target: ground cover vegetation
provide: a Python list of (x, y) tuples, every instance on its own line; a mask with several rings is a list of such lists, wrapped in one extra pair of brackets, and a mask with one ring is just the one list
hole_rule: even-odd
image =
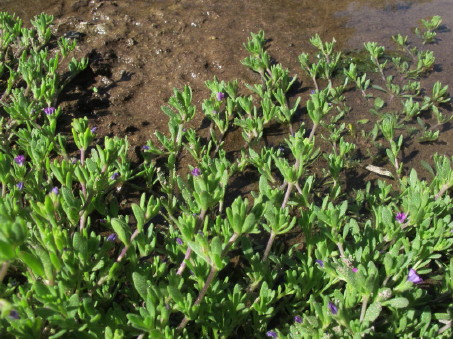
[[(260, 75), (259, 83), (242, 85), (239, 81), (206, 81), (211, 94), (199, 107), (194, 106), (190, 86), (174, 92), (163, 112), (168, 116), (168, 132), (157, 131), (142, 148), (142, 163), (130, 164), (127, 139), (98, 136), (86, 117), (72, 120), (71, 133), (62, 133), (57, 120), (64, 112), (57, 106), (60, 92), (89, 64), (87, 59), (76, 60), (70, 56), (76, 42), (51, 35), (52, 16), (38, 15), (27, 29), (16, 16), (0, 12), (0, 86), (2, 92), (0, 126), (0, 332), (2, 337), (44, 338), (170, 338), (183, 337), (204, 338), (263, 337), (282, 338), (365, 337), (451, 337), (451, 297), (453, 277), (452, 242), (452, 158), (438, 153), (425, 162), (426, 169), (433, 176), (425, 181), (403, 163), (401, 153), (408, 142), (436, 142), (451, 119), (448, 88), (437, 81), (432, 88), (422, 88), (419, 78), (429, 76), (436, 60), (431, 50), (414, 47), (407, 36), (395, 35), (396, 50), (389, 53), (376, 42), (364, 43), (364, 57), (353, 58), (335, 50), (335, 41), (325, 42), (317, 35), (309, 41), (318, 51), (317, 55), (299, 54), (303, 74), (313, 82), (310, 97), (305, 103), (293, 98), (299, 80), (267, 53), (264, 32), (253, 33), (244, 45), (249, 54), (241, 63)], [(376, 161), (366, 167), (380, 177), (353, 188), (346, 184), (346, 174), (361, 165), (361, 154), (373, 154)], [(348, 121), (347, 91), (361, 91), (369, 118), (358, 121)], [(415, 33), (427, 45), (435, 42), (441, 17), (424, 20)], [(237, 174), (248, 170), (257, 181), (256, 190), (243, 196), (232, 185)], [(243, 150), (233, 157), (223, 148), (226, 134), (240, 129), (244, 140)], [(289, 131), (279, 145), (268, 145), (266, 135), (273, 123)], [(189, 125), (195, 114), (203, 114), (209, 123), (207, 138)], [(125, 207), (118, 196), (126, 186), (136, 192), (135, 202)], [(181, 171), (181, 153), (191, 156), (189, 171)]]

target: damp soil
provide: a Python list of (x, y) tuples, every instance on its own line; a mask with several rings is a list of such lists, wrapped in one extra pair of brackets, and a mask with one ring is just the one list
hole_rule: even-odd
[[(265, 31), (270, 55), (300, 79), (290, 94), (291, 103), (301, 96), (301, 104), (293, 123), (297, 129), (304, 120), (308, 129), (310, 125), (304, 105), (314, 84), (303, 74), (298, 63), (298, 55), (303, 52), (315, 52), (308, 39), (317, 33), (325, 40), (336, 39), (338, 50), (357, 56), (365, 41), (377, 41), (389, 50), (396, 50), (390, 38), (395, 33), (408, 34), (415, 41), (413, 29), (421, 19), (440, 14), (443, 19), (437, 42), (426, 46), (436, 54), (436, 66), (432, 75), (422, 80), (422, 86), (429, 89), (437, 79), (452, 88), (453, 60), (450, 55), (453, 48), (453, 7), (450, 0), (417, 1), (377, 0), (347, 0), (325, 1), (291, 0), (204, 1), (132, 0), (105, 1), (101, 0), (5, 0), (0, 2), (0, 9), (14, 12), (26, 21), (42, 11), (55, 16), (54, 34), (76, 38), (78, 42), (76, 57), (89, 57), (89, 65), (60, 96), (58, 103), (64, 113), (60, 121), (61, 130), (69, 133), (72, 117), (88, 116), (91, 126), (97, 126), (99, 141), (105, 136), (127, 137), (131, 147), (131, 157), (134, 162), (140, 162), (140, 149), (158, 130), (166, 134), (168, 120), (159, 107), (165, 105), (175, 88), (182, 89), (184, 85), (191, 85), (198, 113), (191, 125), (203, 135), (207, 135), (207, 125), (202, 121), (201, 102), (210, 95), (203, 82), (216, 78), (227, 81), (239, 79), (243, 94), (247, 93), (244, 83), (259, 83), (259, 76), (241, 65), (240, 60), (248, 55), (243, 46), (251, 32)], [(433, 153), (452, 155), (453, 131), (451, 124), (444, 124), (438, 142), (424, 145), (412, 140), (405, 145), (403, 160), (406, 168), (415, 168), (423, 178), (426, 174), (421, 165), (421, 160), (429, 161)], [(357, 91), (347, 91), (346, 96), (352, 110), (345, 119), (346, 124), (362, 119), (370, 119), (370, 127), (375, 118), (368, 112), (372, 106)], [(353, 188), (377, 176), (359, 166), (347, 175), (346, 182)], [(286, 127), (273, 125), (266, 130), (268, 145), (279, 146), (287, 135)], [(245, 146), (241, 134), (237, 131), (227, 135), (224, 148), (233, 155)], [(234, 190), (245, 194), (255, 187), (256, 180), (247, 172), (235, 180)], [(376, 159), (369, 151), (370, 145), (357, 138), (362, 164), (373, 163)], [(182, 154), (181, 169), (187, 169), (190, 162), (189, 156)], [(451, 104), (443, 107), (445, 113), (452, 114)], [(432, 117), (427, 116), (428, 123), (434, 124)], [(321, 161), (317, 168), (325, 166)]]

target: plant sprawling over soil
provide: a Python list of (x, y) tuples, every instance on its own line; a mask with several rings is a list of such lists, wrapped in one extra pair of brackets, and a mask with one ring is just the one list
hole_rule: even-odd
[[(306, 103), (297, 95), (302, 83), (267, 53), (264, 32), (253, 33), (244, 45), (249, 54), (241, 63), (259, 76), (259, 83), (242, 85), (237, 81), (206, 81), (210, 94), (198, 108), (192, 102), (192, 88), (177, 89), (162, 110), (168, 117), (168, 131), (157, 131), (141, 149), (141, 162), (131, 163), (127, 138), (100, 136), (86, 117), (73, 119), (70, 127), (58, 125), (58, 118), (66, 113), (57, 105), (63, 89), (88, 66), (89, 60), (70, 57), (76, 41), (51, 35), (52, 16), (42, 14), (34, 18), (31, 28), (24, 28), (20, 19), (5, 12), (0, 13), (0, 178), (0, 332), (2, 337), (39, 338), (105, 338), (246, 337), (300, 338), (384, 336), (413, 337), (451, 337), (452, 250), (452, 214), (453, 158), (437, 153), (423, 164), (431, 178), (424, 179), (405, 164), (403, 154), (407, 146), (440, 141), (452, 118), (448, 87), (436, 81), (432, 88), (423, 88), (419, 79), (430, 75), (436, 58), (429, 49), (415, 47), (406, 36), (394, 35), (397, 51), (388, 52), (376, 42), (365, 42), (363, 53), (353, 57), (335, 50), (335, 40), (325, 43), (317, 34), (309, 41), (318, 51), (317, 55), (299, 54), (302, 73), (312, 89)], [(425, 20), (415, 32), (424, 44), (435, 43), (440, 16)], [(349, 92), (361, 95), (360, 108), (367, 112), (361, 120), (350, 119)], [(235, 133), (243, 137), (240, 152), (225, 148), (225, 138)], [(203, 114), (204, 134), (191, 125), (195, 114)], [(287, 130), (286, 138), (275, 138), (274, 131)]]

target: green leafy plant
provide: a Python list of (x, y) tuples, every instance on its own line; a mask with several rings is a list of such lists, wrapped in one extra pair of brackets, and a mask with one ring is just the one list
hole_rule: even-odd
[[(450, 121), (448, 87), (436, 82), (428, 92), (417, 79), (432, 67), (434, 55), (408, 47), (408, 38), (398, 35), (393, 38), (409, 55), (408, 59), (389, 58), (378, 42), (364, 44), (374, 69), (362, 74), (355, 62), (342, 60), (342, 53), (334, 52), (335, 42), (323, 42), (318, 34), (309, 41), (320, 53), (315, 63), (307, 52), (299, 56), (300, 65), (315, 88), (309, 93), (293, 94), (296, 77), (268, 55), (264, 32), (252, 33), (244, 47), (250, 55), (241, 62), (259, 75), (258, 83), (240, 87), (238, 81), (206, 81), (210, 93), (199, 110), (210, 122), (207, 135), (203, 135), (192, 125), (197, 111), (190, 86), (175, 91), (162, 111), (168, 118), (168, 132), (157, 131), (141, 149), (143, 160), (134, 165), (128, 157), (129, 144), (126, 138), (100, 136), (87, 117), (71, 120), (71, 135), (63, 136), (57, 123), (64, 110), (54, 106), (62, 89), (87, 66), (88, 60), (70, 59), (66, 79), (59, 72), (62, 58), (68, 58), (76, 43), (61, 38), (50, 52), (52, 16), (42, 14), (32, 21), (32, 28), (23, 28), (20, 18), (0, 12), (0, 86), (4, 94), (0, 102), (0, 337), (173, 338), (285, 337), (296, 338), (397, 336), (402, 337), (451, 337), (452, 245), (452, 215), (453, 157), (437, 154), (423, 164), (432, 179), (421, 179), (401, 155), (410, 141), (431, 142), (443, 137), (440, 126)], [(354, 92), (371, 114), (358, 122), (350, 120), (349, 93)], [(368, 169), (384, 177), (349, 186), (351, 172)], [(236, 130), (244, 137), (240, 152), (229, 152), (223, 140)], [(256, 178), (252, 191), (238, 191), (236, 181), (246, 172)], [(290, 131), (274, 144), (265, 141), (273, 123)], [(428, 31), (435, 32), (441, 17), (422, 22)], [(438, 124), (431, 126), (424, 112), (432, 113)], [(403, 76), (401, 80), (388, 65), (391, 60)], [(132, 190), (126, 201), (123, 186)], [(389, 100), (376, 95), (387, 91)], [(381, 166), (362, 163), (371, 159)], [(408, 128), (416, 120), (420, 126)], [(301, 111), (303, 122), (295, 117)], [(372, 156), (359, 156), (359, 150)]]

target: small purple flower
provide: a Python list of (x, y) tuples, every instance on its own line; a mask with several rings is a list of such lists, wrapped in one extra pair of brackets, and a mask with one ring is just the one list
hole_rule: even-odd
[(336, 305), (334, 303), (330, 302), (328, 303), (328, 307), (330, 311), (333, 315), (336, 315), (338, 313), (338, 309)]
[(22, 182), (18, 182), (16, 185), (17, 188), (21, 191), (22, 191), (24, 187), (24, 183)]
[(147, 151), (145, 150), (150, 150), (150, 147), (148, 145), (144, 145), (143, 147), (142, 145), (142, 150)]
[(219, 113), (215, 110), (213, 110), (212, 113), (213, 114), (215, 115)]
[(355, 273), (358, 272), (358, 268), (353, 267), (351, 270)]
[(270, 331), (266, 332), (266, 335), (267, 337), (276, 338), (278, 337), (278, 334), (274, 331)]
[(109, 235), (106, 240), (110, 242), (114, 242), (117, 238), (117, 234), (115, 233), (113, 233)]
[(297, 323), (302, 323), (302, 318), (298, 315), (297, 314), (294, 318), (294, 321)]
[(52, 115), (55, 111), (56, 110), (55, 107), (46, 107), (48, 108), (44, 108), (43, 110), (46, 115)]
[(119, 172), (115, 172), (111, 175), (110, 179), (112, 180), (116, 180), (120, 175), (120, 174)]
[(400, 212), (398, 213), (397, 213), (396, 217), (396, 221), (402, 224), (403, 223), (404, 223), (407, 217), (407, 214), (403, 213), (404, 212)]
[(183, 240), (182, 239), (178, 237), (177, 239), (176, 237), (176, 242), (178, 245), (182, 245), (183, 244)]
[(25, 156), (23, 155), (19, 155), (15, 157), (14, 160), (17, 165), (22, 166), (25, 164)]
[(97, 127), (95, 126), (93, 127), (92, 127), (90, 131), (92, 132), (90, 133), (96, 133), (97, 129)]
[(58, 186), (57, 188), (56, 186), (52, 188), (51, 193), (55, 194), (56, 195), (60, 194), (59, 193), (59, 191)]
[(196, 177), (200, 176), (201, 174), (201, 170), (199, 168), (195, 167), (191, 172), (192, 175)]
[(19, 313), (15, 310), (11, 310), (9, 314), (9, 316), (11, 319), (15, 319), (16, 320), (20, 319)]
[(322, 260), (318, 259), (314, 261), (316, 262), (315, 263), (319, 264), (321, 266), (319, 267), (324, 267), (324, 262)]
[(411, 268), (409, 271), (408, 277), (407, 280), (410, 281), (415, 284), (421, 283), (423, 280), (417, 273), (415, 270), (416, 269)]
[(310, 93), (311, 94), (313, 95), (317, 92), (315, 90), (311, 90)]
[(224, 99), (225, 98), (225, 94), (221, 92), (217, 92), (216, 97), (218, 101), (220, 101)]

